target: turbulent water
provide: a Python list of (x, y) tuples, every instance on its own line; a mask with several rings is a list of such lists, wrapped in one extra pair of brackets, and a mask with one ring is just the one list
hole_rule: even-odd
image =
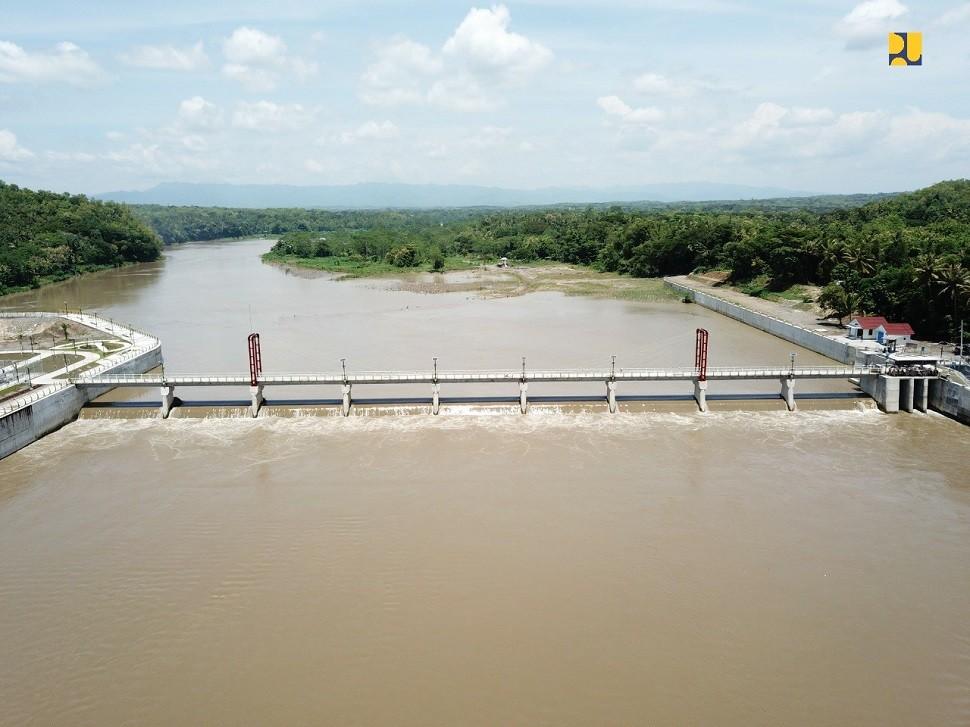
[[(165, 422), (127, 411), (98, 410), (0, 463), (0, 724), (104, 725), (108, 724), (561, 725), (619, 724), (818, 725), (954, 725), (970, 723), (970, 439), (965, 428), (938, 415), (883, 415), (860, 402), (790, 414), (771, 401), (756, 411), (731, 411), (723, 403), (707, 416), (682, 403), (607, 415), (603, 406), (535, 409), (452, 407), (436, 418), (415, 409), (372, 411), (345, 419), (324, 408), (280, 409), (254, 421), (234, 409), (184, 409)], [(8, 307), (82, 304), (160, 334), (169, 371), (243, 370), (251, 302), (269, 370), (332, 368), (341, 355), (365, 368), (417, 368), (435, 354), (461, 368), (515, 364), (523, 354), (553, 365), (599, 365), (613, 353), (629, 365), (689, 365), (696, 325), (711, 329), (713, 363), (784, 364), (792, 347), (693, 306), (632, 304), (548, 295), (486, 301), (470, 295), (420, 296), (366, 284), (302, 278), (258, 263), (262, 243), (187, 246), (157, 265), (125, 269), (0, 303)], [(804, 364), (822, 360), (799, 350)]]

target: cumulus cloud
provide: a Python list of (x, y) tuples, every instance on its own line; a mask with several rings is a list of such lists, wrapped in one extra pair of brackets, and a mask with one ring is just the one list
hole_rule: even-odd
[(181, 101), (178, 112), (178, 120), (184, 128), (200, 130), (213, 130), (222, 126), (223, 118), (222, 111), (213, 103), (200, 96), (195, 96)]
[(785, 107), (772, 102), (766, 102), (759, 105), (751, 115), (739, 123), (723, 138), (722, 145), (728, 149), (739, 150), (769, 145), (778, 142), (788, 143), (807, 139), (819, 133), (813, 128), (832, 122), (836, 117), (831, 110), (824, 108)]
[(458, 60), (474, 72), (496, 73), (506, 77), (514, 77), (533, 72), (547, 64), (554, 56), (548, 48), (522, 35), (509, 31), (511, 16), (507, 6), (499, 5), (488, 9), (472, 8), (450, 38), (444, 43), (443, 52), (445, 56)]
[(667, 96), (677, 98), (691, 97), (695, 92), (695, 88), (692, 84), (685, 82), (676, 82), (660, 74), (654, 73), (645, 73), (634, 79), (634, 87), (638, 92), (649, 95)]
[(376, 61), (369, 66), (361, 77), (360, 99), (366, 103), (377, 105), (428, 104), (459, 112), (478, 112), (494, 110), (502, 104), (495, 92), (502, 87), (524, 82), (529, 75), (546, 65), (552, 58), (552, 53), (542, 45), (510, 30), (511, 15), (503, 4), (489, 9), (472, 8), (437, 54), (427, 46), (402, 37), (395, 38), (378, 51)]
[(494, 110), (500, 106), (500, 102), (487, 94), (473, 77), (465, 76), (455, 76), (436, 81), (429, 90), (427, 96), (428, 102), (439, 107), (454, 111), (470, 113)]
[(968, 21), (970, 21), (970, 1), (947, 11), (932, 24), (938, 27), (947, 27)]
[(665, 117), (664, 111), (653, 107), (638, 108), (634, 109), (617, 96), (613, 95), (597, 98), (597, 104), (606, 114), (619, 120), (624, 123), (637, 125), (657, 123)]
[(865, 0), (854, 7), (837, 25), (837, 31), (844, 37), (848, 49), (863, 49), (873, 47), (885, 42), (887, 34), (893, 30), (893, 21), (908, 13), (908, 8), (897, 0)]
[(318, 68), (316, 63), (289, 56), (285, 42), (278, 36), (274, 36), (254, 28), (238, 27), (223, 43), (223, 53), (227, 62), (223, 65), (222, 71), (225, 76), (239, 82), (251, 91), (266, 91), (273, 90), (284, 75), (303, 79), (316, 73)]
[(382, 122), (367, 121), (354, 130), (344, 132), (339, 136), (339, 141), (344, 144), (352, 144), (361, 141), (383, 141), (392, 140), (398, 138), (400, 134), (398, 127), (390, 121), (386, 120)]
[(7, 162), (18, 161), (30, 158), (34, 156), (32, 152), (18, 144), (16, 135), (12, 132), (6, 129), (0, 129), (0, 162), (6, 161)]
[(425, 95), (425, 87), (428, 78), (438, 74), (442, 68), (442, 63), (427, 46), (401, 37), (392, 39), (386, 46), (379, 49), (377, 60), (367, 68), (361, 78), (362, 85), (360, 95), (363, 102), (375, 105), (394, 105), (423, 102)]
[(264, 100), (251, 103), (243, 102), (237, 105), (232, 118), (232, 125), (237, 128), (253, 131), (272, 132), (289, 131), (305, 127), (312, 121), (313, 112), (298, 104), (277, 104)]
[(58, 44), (52, 51), (30, 53), (12, 42), (0, 41), (0, 82), (12, 83), (19, 82), (61, 82), (80, 86), (89, 85), (102, 79), (104, 74), (102, 70), (89, 54), (73, 43), (65, 42)]
[(192, 71), (205, 67), (209, 60), (201, 41), (192, 46), (181, 48), (171, 45), (149, 46), (138, 46), (126, 52), (121, 55), (122, 61), (131, 66), (161, 70)]

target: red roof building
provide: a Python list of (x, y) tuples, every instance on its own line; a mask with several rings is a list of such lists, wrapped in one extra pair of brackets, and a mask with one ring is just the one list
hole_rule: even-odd
[(887, 336), (911, 336), (915, 334), (914, 329), (907, 323), (887, 323), (881, 324)]

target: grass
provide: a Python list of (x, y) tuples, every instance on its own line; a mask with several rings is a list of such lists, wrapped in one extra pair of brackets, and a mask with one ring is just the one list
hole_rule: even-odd
[(755, 278), (748, 282), (734, 288), (745, 294), (764, 299), (772, 302), (794, 304), (795, 307), (801, 308), (810, 307), (814, 302), (814, 297), (805, 286), (796, 284), (782, 290), (771, 290), (769, 286), (769, 278), (765, 274)]
[[(426, 264), (409, 268), (402, 268), (386, 262), (343, 256), (334, 256), (318, 258), (306, 258), (269, 252), (262, 256), (262, 260), (269, 263), (282, 264), (334, 273), (348, 278), (383, 277), (401, 275), (417, 272), (431, 272), (430, 266)], [(444, 268), (438, 272), (444, 272), (472, 269), (480, 266), (480, 261), (460, 257), (451, 256), (444, 258)]]

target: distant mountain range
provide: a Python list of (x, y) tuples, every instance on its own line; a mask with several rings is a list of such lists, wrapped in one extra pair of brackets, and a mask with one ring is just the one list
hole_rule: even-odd
[(581, 204), (624, 203), (648, 201), (661, 202), (727, 201), (811, 196), (812, 193), (779, 188), (698, 182), (596, 188), (554, 187), (526, 190), (464, 185), (422, 185), (371, 183), (339, 186), (309, 186), (164, 183), (143, 191), (121, 191), (95, 195), (98, 199), (137, 204), (255, 208), (279, 208), (288, 207), (344, 209), (544, 206), (558, 204)]

